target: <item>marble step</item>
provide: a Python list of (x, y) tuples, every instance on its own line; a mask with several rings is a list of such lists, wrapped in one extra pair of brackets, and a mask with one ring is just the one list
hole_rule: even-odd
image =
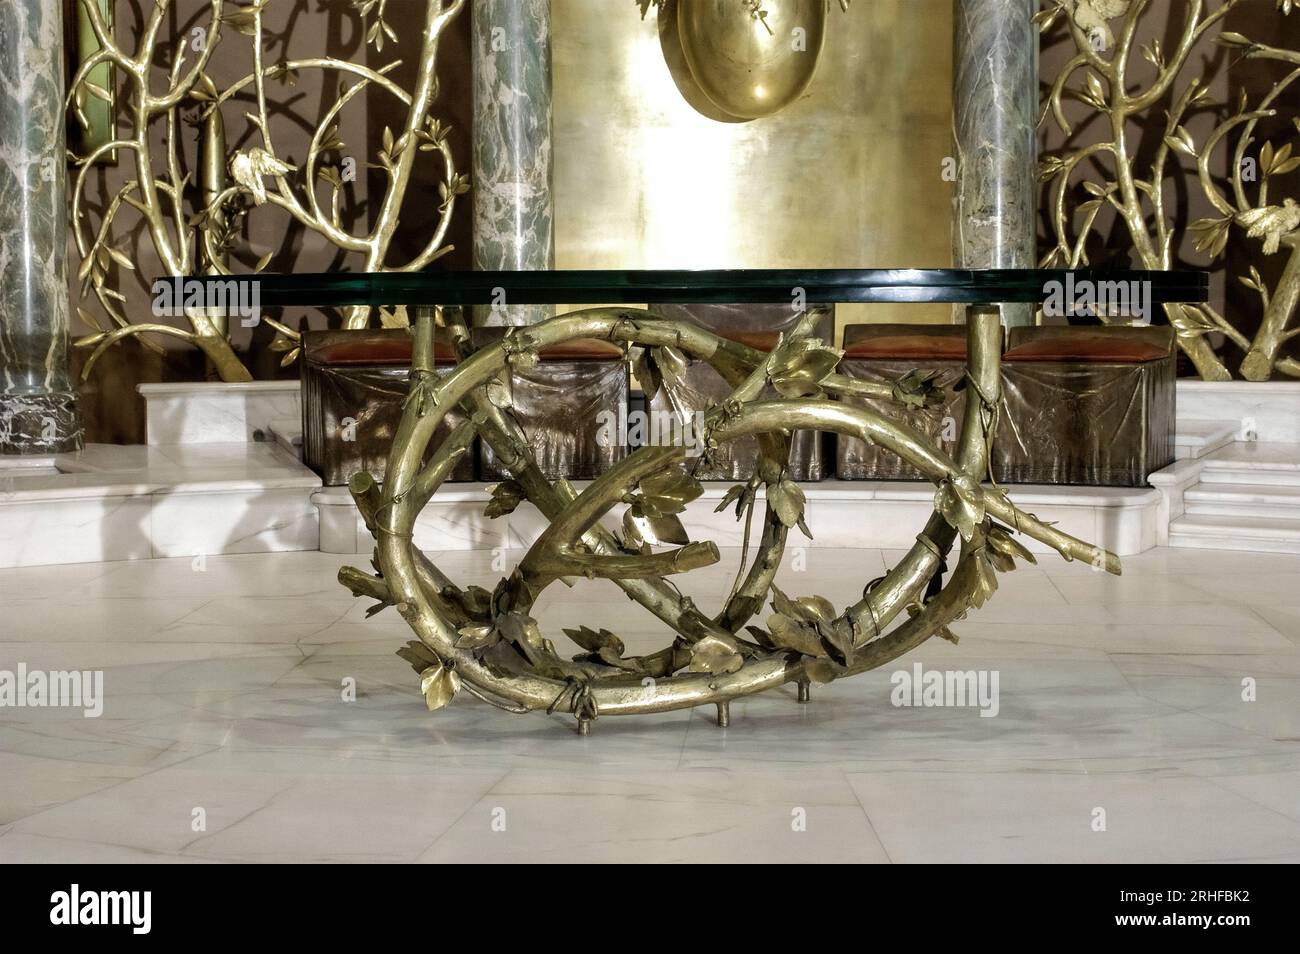
[(1201, 460), (1200, 480), (1203, 484), (1256, 485), (1300, 488), (1300, 444), (1280, 443), (1236, 442), (1216, 451)]
[(1202, 483), (1184, 492), (1185, 512), (1191, 514), (1241, 515), (1266, 518), (1271, 516), (1300, 518), (1300, 486), (1216, 483), (1206, 484)]
[(1300, 517), (1270, 517), (1231, 515), (1185, 514), (1171, 522), (1169, 533), (1169, 546), (1182, 547), (1292, 553), (1300, 553)]
[(145, 445), (88, 445), (82, 452), (55, 456), (51, 471), (21, 476), (7, 471), (0, 479), (0, 567), (12, 567), (278, 551), (315, 550), (319, 547), (318, 511), (310, 501), (321, 480), (275, 443)]
[(1175, 458), (1179, 460), (1202, 458), (1235, 441), (1240, 425), (1236, 422), (1227, 422), (1212, 420), (1180, 420), (1177, 423), (1175, 439)]
[(1252, 485), (1288, 488), (1300, 488), (1300, 471), (1285, 469), (1261, 468), (1237, 465), (1213, 468), (1205, 467), (1200, 474), (1201, 485)]

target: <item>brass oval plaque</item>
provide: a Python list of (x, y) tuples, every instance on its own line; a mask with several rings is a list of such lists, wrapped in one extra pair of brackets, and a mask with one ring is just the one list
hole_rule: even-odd
[(773, 114), (798, 98), (813, 79), (824, 39), (827, 14), (827, 0), (678, 0), (678, 30), (682, 48), (693, 76), (707, 98), (724, 113), (743, 119), (754, 119)]

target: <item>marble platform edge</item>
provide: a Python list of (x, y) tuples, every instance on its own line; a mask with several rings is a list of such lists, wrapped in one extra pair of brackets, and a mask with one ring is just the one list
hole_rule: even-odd
[[(301, 464), (292, 453), (274, 444), (211, 445), (193, 449), (190, 445), (88, 445), (84, 452), (55, 456), (41, 473), (27, 474), (20, 470), (0, 471), (0, 506), (57, 501), (224, 493), (245, 495), (262, 491), (295, 489), (309, 491), (322, 485), (319, 476)], [(46, 469), (58, 469), (58, 473), (46, 473)]]
[[(321, 485), (319, 478), (312, 474), (309, 476), (270, 476), (257, 478), (200, 480), (173, 482), (149, 480), (102, 483), (72, 483), (41, 488), (5, 490), (4, 481), (0, 479), (0, 506), (73, 500), (214, 494), (245, 494), (263, 491), (289, 489), (313, 490)], [(44, 478), (56, 482), (62, 477), (75, 476), (83, 478), (89, 475), (61, 475)]]
[[(807, 498), (807, 517), (814, 534), (812, 541), (793, 534), (789, 546), (865, 549), (910, 547), (933, 510), (934, 486), (923, 482), (845, 482), (830, 480), (801, 486)], [(1158, 516), (1163, 496), (1156, 488), (1102, 488), (1025, 485), (1007, 488), (1014, 501), (1077, 536), (1101, 544), (1123, 556), (1137, 554), (1156, 545)], [(415, 532), (416, 544), (426, 550), (517, 548), (531, 545), (546, 523), (531, 507), (522, 507), (507, 516), (490, 520), (482, 514), (489, 497), (486, 483), (445, 485), (419, 516)], [(368, 553), (374, 544), (345, 487), (324, 487), (312, 494), (312, 502), (320, 509), (321, 551), (335, 553)], [(708, 483), (702, 496), (690, 504), (681, 519), (692, 539), (711, 539), (721, 547), (741, 546), (744, 528), (731, 511), (713, 512), (730, 484)], [(1042, 553), (1049, 549), (1026, 538), (1026, 544)]]
[(295, 380), (278, 380), (272, 381), (222, 382), (179, 382), (145, 383), (137, 384), (136, 391), (147, 399), (153, 396), (168, 396), (180, 394), (213, 395), (248, 393), (297, 393), (300, 389), (300, 382)]
[(1175, 440), (1175, 458), (1179, 460), (1203, 457), (1235, 441), (1238, 435), (1239, 427), (1235, 422), (1227, 422), (1210, 419), (1201, 420), (1185, 418), (1179, 418)]
[(319, 511), (310, 498), (321, 479), (276, 445), (238, 443), (231, 445), (120, 446), (92, 444), (77, 454), (62, 455), (54, 461), (74, 472), (0, 476), (0, 567), (25, 567), (190, 556), (319, 549)]
[(0, 475), (19, 476), (38, 471), (46, 471), (54, 468), (57, 455), (53, 454), (28, 455), (0, 454)]
[[(1151, 487), (1120, 488), (1108, 487), (1034, 485), (1002, 485), (1014, 502), (1096, 506), (1122, 508), (1147, 506), (1159, 493)], [(808, 500), (856, 501), (865, 500), (934, 501), (935, 485), (922, 481), (841, 481), (832, 479), (819, 482), (799, 484)], [(438, 490), (435, 502), (466, 503), (486, 503), (490, 498), (489, 490), (495, 483), (467, 482), (458, 484), (446, 484)], [(323, 487), (312, 496), (323, 505), (352, 505), (352, 498), (345, 486)], [(718, 502), (733, 485), (729, 482), (708, 482), (698, 500), (702, 502)], [(589, 482), (573, 481), (573, 485), (580, 493)], [(764, 495), (760, 489), (758, 499), (763, 501)]]

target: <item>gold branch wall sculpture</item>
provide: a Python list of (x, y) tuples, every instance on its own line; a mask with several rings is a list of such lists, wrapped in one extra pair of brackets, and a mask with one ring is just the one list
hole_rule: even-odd
[[(270, 206), (356, 260), (359, 271), (418, 271), (452, 250), (446, 239), (458, 196), (469, 189), (468, 177), (458, 171), (448, 139), (450, 128), (433, 113), (439, 87), (436, 69), (440, 42), (466, 0), (420, 0), (420, 44), (414, 79), (409, 90), (391, 79), (399, 60), (377, 69), (325, 55), (266, 63), (267, 33), (263, 20), (272, 0), (237, 5), (223, 0), (209, 0), (203, 25), (165, 42), (162, 38), (174, 0), (155, 0), (132, 49), (127, 49), (102, 14), (98, 0), (79, 0), (98, 41), (98, 49), (82, 62), (69, 87), (69, 109), (80, 123), (87, 124), (86, 102), (110, 99), (114, 90), (96, 81), (106, 64), (125, 89), (119, 135), (85, 155), (73, 157), (73, 231), (81, 262), (78, 278), (83, 298), (91, 295), (99, 309), (80, 307), (77, 314), (93, 331), (75, 343), (91, 350), (83, 366), (83, 379), (106, 349), (128, 337), (162, 335), (183, 339), (203, 350), (216, 376), (225, 381), (251, 380), (251, 374), (231, 345), (225, 316), (208, 308), (185, 307), (188, 329), (157, 321), (135, 321), (125, 313), (126, 298), (115, 282), (137, 266), (121, 245), (120, 213), (135, 210), (160, 260), (164, 278), (195, 273), (228, 274), (248, 216)], [(340, 215), (348, 177), (337, 128), (343, 109), (373, 89), (385, 94), (403, 110), (398, 129), (385, 128), (367, 166), (382, 171), (383, 189), (369, 198), (373, 213), (362, 228), (349, 228)], [(337, 94), (305, 141), (288, 145), (272, 140), (267, 83), (293, 83), (304, 71), (319, 71), (337, 80)], [(438, 160), (438, 215), (417, 253), (397, 263), (392, 260), (403, 204), (416, 181), (417, 158), (429, 152)], [(86, 200), (90, 172), (101, 157), (115, 151), (130, 158), (135, 176), (117, 190), (94, 222)], [(366, 44), (379, 52), (397, 37), (388, 0), (347, 0), (363, 23)], [(217, 49), (248, 61), (247, 74), (220, 90), (208, 68)], [(248, 98), (253, 107), (239, 116), (251, 129), (249, 144), (227, 155), (227, 124)], [(272, 347), (285, 353), (285, 365), (297, 356), (298, 331), (263, 316), (278, 334)], [(200, 130), (198, 169), (187, 166), (181, 133), (186, 120)], [(371, 310), (360, 306), (344, 313), (345, 328), (366, 327)], [(383, 324), (405, 324), (404, 313), (380, 313)], [(157, 123), (166, 127), (161, 150), (150, 136)], [(417, 0), (401, 3), (404, 22)], [(275, 250), (260, 259), (257, 271), (269, 264)]]
[[(1172, 269), (1184, 228), (1193, 235), (1196, 250), (1217, 259), (1232, 241), (1261, 241), (1264, 254), (1287, 254), (1287, 265), (1271, 290), (1253, 267), (1238, 279), (1257, 292), (1263, 315), (1252, 335), (1242, 315), (1222, 314), (1209, 304), (1164, 306), (1182, 348), (1204, 380), (1228, 380), (1234, 375), (1210, 342), (1219, 335), (1246, 353), (1238, 372), (1246, 380), (1263, 381), (1276, 374), (1300, 376), (1300, 362), (1281, 353), (1284, 343), (1300, 331), (1291, 327), (1300, 293), (1300, 205), (1279, 192), (1296, 180), (1284, 178), (1300, 168), (1291, 143), (1255, 143), (1259, 120), (1277, 115), (1300, 72), (1300, 52), (1268, 46), (1223, 28), (1230, 13), (1268, 5), (1290, 15), (1294, 0), (1188, 0), (1171, 5), (1176, 41), (1166, 49), (1157, 39), (1141, 45), (1135, 40), (1144, 17), (1155, 13), (1151, 0), (1044, 0), (1038, 17), (1042, 31), (1065, 30), (1075, 51), (1049, 87), (1043, 106), (1042, 121), (1054, 121), (1067, 140), (1064, 150), (1043, 157), (1040, 174), (1049, 185), (1046, 214), (1055, 241), (1041, 265), (1073, 267), (1088, 265), (1090, 244), (1099, 241), (1099, 215), (1111, 209), (1126, 230), (1138, 268)], [(1228, 53), (1228, 66), (1246, 59), (1276, 62), (1290, 68), (1256, 104), (1243, 98), (1231, 108), (1212, 102), (1209, 74), (1196, 68), (1198, 55), (1216, 45)], [(1077, 144), (1065, 104), (1070, 100), (1083, 104), (1105, 130), (1099, 143)], [(1218, 214), (1183, 224), (1186, 210), (1177, 207), (1180, 178), (1203, 192)], [(1222, 120), (1199, 144), (1188, 128), (1190, 116), (1215, 110)], [(1153, 150), (1144, 151), (1132, 123), (1143, 118), (1157, 126), (1159, 141)], [(1220, 147), (1230, 159), (1227, 184), (1217, 181), (1209, 162)], [(1152, 69), (1142, 81), (1135, 79), (1140, 60)]]

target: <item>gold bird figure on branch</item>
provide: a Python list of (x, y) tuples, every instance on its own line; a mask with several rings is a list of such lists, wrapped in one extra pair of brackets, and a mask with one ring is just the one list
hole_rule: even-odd
[(1098, 45), (1103, 49), (1107, 49), (1114, 43), (1114, 37), (1106, 21), (1127, 15), (1132, 0), (1073, 0), (1072, 16), (1076, 25), (1095, 43), (1100, 36), (1102, 42)]
[(1266, 206), (1241, 213), (1237, 216), (1238, 223), (1247, 228), (1247, 237), (1263, 239), (1263, 251), (1270, 256), (1279, 250), (1282, 238), (1300, 227), (1300, 207), (1295, 200), (1287, 198), (1281, 206)]
[(237, 152), (231, 159), (230, 170), (233, 179), (250, 192), (256, 205), (263, 205), (267, 200), (267, 193), (263, 180), (265, 176), (280, 177), (295, 170), (294, 166), (284, 162), (259, 147), (255, 147), (250, 150)]

